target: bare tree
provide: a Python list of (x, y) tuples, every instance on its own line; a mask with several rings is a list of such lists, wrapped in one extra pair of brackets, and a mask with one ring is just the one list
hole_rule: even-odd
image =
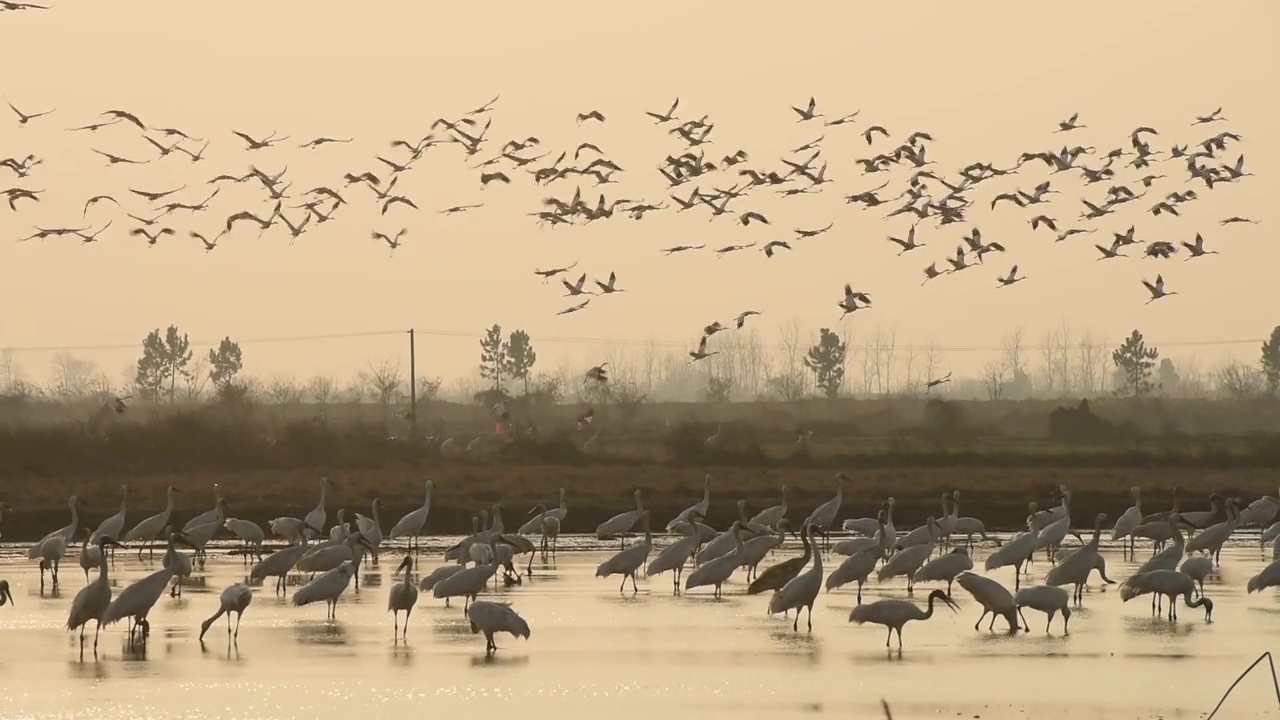
[(1056, 358), (1054, 362), (1059, 385), (1062, 394), (1070, 394), (1077, 386), (1071, 360), (1072, 340), (1072, 332), (1069, 324), (1064, 317), (1056, 334)]
[(1083, 336), (1079, 346), (1077, 371), (1081, 394), (1091, 396), (1098, 392), (1107, 376), (1104, 362), (1106, 357), (1106, 348), (1087, 331)]
[(908, 346), (904, 359), (904, 369), (905, 373), (903, 391), (909, 395), (917, 395), (920, 389), (915, 377), (915, 369), (917, 361), (917, 350), (915, 346)]
[(404, 381), (399, 361), (384, 360), (378, 363), (371, 363), (366, 371), (360, 373), (361, 382), (368, 389), (375, 401), (382, 405), (384, 409), (400, 400)]
[(336, 387), (336, 382), (332, 377), (321, 375), (316, 375), (309, 379), (306, 386), (307, 394), (311, 401), (320, 406), (322, 410), (331, 402), (334, 396)]
[(1209, 397), (1210, 393), (1209, 381), (1196, 356), (1191, 356), (1183, 361), (1178, 368), (1179, 380), (1177, 389), (1179, 396), (1192, 399), (1204, 399)]
[(994, 359), (983, 364), (980, 382), (987, 392), (989, 401), (997, 401), (1002, 399), (1003, 392), (1008, 380), (1009, 372), (1004, 362)]
[(270, 378), (266, 384), (266, 396), (273, 403), (279, 405), (292, 405), (300, 403), (303, 397), (303, 389), (290, 377), (279, 374)]
[(657, 345), (652, 339), (644, 344), (640, 363), (641, 371), (639, 379), (645, 393), (651, 394), (658, 379), (658, 373), (660, 368), (659, 357), (660, 353)]
[(877, 327), (874, 344), (876, 357), (876, 377), (877, 393), (882, 394), (892, 393), (892, 376), (896, 353), (896, 329), (886, 332)]
[(801, 326), (797, 318), (793, 318), (780, 328), (779, 338), (781, 349), (780, 363), (773, 376), (767, 380), (770, 391), (785, 401), (794, 401), (802, 398), (807, 394), (809, 378), (804, 366), (804, 359), (807, 352)]
[(1002, 344), (1003, 350), (1003, 364), (1008, 375), (1013, 378), (1026, 374), (1026, 369), (1024, 351), (1024, 332), (1022, 326), (1015, 326), (1004, 339)]
[(1045, 334), (1042, 343), (1038, 348), (1041, 358), (1041, 364), (1040, 371), (1044, 393), (1048, 396), (1052, 396), (1059, 391), (1060, 382), (1057, 365), (1057, 331), (1051, 327)]
[(194, 357), (189, 366), (188, 371), (183, 377), (184, 381), (184, 394), (186, 402), (195, 403), (203, 399), (209, 382), (209, 364), (206, 357), (199, 355)]
[(934, 338), (930, 338), (929, 344), (926, 346), (924, 354), (924, 365), (925, 381), (928, 382), (940, 378), (940, 367), (942, 356), (940, 349)]
[(97, 376), (99, 372), (96, 364), (91, 361), (78, 359), (67, 351), (61, 351), (52, 358), (52, 375), (48, 390), (49, 396), (62, 401), (83, 399), (92, 395), (100, 389), (101, 384)]
[(862, 373), (862, 392), (867, 395), (871, 394), (875, 385), (875, 381), (878, 368), (877, 361), (877, 355), (878, 349), (869, 341), (864, 341), (861, 350), (861, 354), (860, 361)]
[(1263, 393), (1265, 386), (1264, 377), (1258, 369), (1232, 360), (1219, 368), (1215, 374), (1216, 385), (1220, 393), (1226, 397), (1235, 400), (1244, 400), (1258, 397)]
[(13, 351), (9, 349), (0, 350), (0, 394), (9, 394), (11, 390), (23, 381), (23, 371), (20, 365), (16, 362)]

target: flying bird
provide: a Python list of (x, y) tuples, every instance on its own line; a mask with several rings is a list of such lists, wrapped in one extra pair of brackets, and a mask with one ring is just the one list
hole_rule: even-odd
[(743, 328), (748, 317), (759, 315), (762, 313), (761, 312), (748, 310), (740, 313), (735, 320), (735, 324), (738, 329), (742, 329)]
[(812, 96), (808, 102), (806, 108), (802, 109), (798, 107), (792, 106), (793, 111), (797, 113), (800, 118), (797, 122), (802, 122), (812, 120), (819, 117), (823, 117), (821, 113), (816, 113), (816, 99)]
[(767, 243), (762, 247), (762, 251), (768, 258), (772, 258), (778, 249), (784, 249), (789, 250), (793, 248), (785, 241), (775, 240)]
[(31, 114), (24, 113), (16, 107), (10, 102), (6, 101), (6, 103), (18, 117), (18, 121), (19, 125), (25, 125), (32, 120), (52, 113), (54, 110), (45, 111)]
[(337, 139), (326, 137), (319, 137), (300, 145), (299, 148), (314, 149), (326, 144), (341, 143), (348, 143), (352, 142), (353, 138), (343, 139)]
[(1165, 284), (1162, 275), (1158, 275), (1154, 283), (1148, 281), (1144, 279), (1143, 284), (1152, 296), (1146, 303), (1149, 304), (1154, 301), (1177, 293), (1173, 291), (1166, 291), (1164, 287)]
[(591, 120), (595, 120), (603, 123), (606, 119), (604, 115), (598, 110), (592, 110), (586, 113), (579, 113), (577, 116), (577, 123), (580, 127), (585, 121)]
[(811, 238), (824, 233), (831, 229), (833, 226), (833, 221), (826, 226), (822, 228), (810, 230), (800, 229), (795, 229), (794, 231), (798, 238)]
[(998, 279), (999, 287), (1005, 287), (1010, 286), (1025, 279), (1025, 276), (1018, 276), (1018, 266), (1014, 265), (1009, 272), (1007, 276), (996, 278)]
[(560, 315), (565, 315), (577, 312), (583, 310), (590, 302), (590, 298), (587, 298), (580, 303), (560, 311), (555, 314)]
[(1086, 125), (1077, 124), (1079, 114), (1078, 112), (1071, 115), (1066, 121), (1058, 122), (1058, 130), (1054, 131), (1055, 133), (1064, 132), (1087, 127)]
[(665, 114), (661, 114), (649, 111), (645, 111), (647, 115), (654, 118), (656, 120), (655, 124), (662, 124), (677, 119), (674, 114), (679, 104), (679, 98), (677, 97), (672, 104), (669, 109)]
[(705, 359), (714, 355), (718, 354), (718, 351), (707, 352), (707, 345), (708, 337), (703, 335), (696, 350), (689, 352), (691, 359), (690, 364)]
[(283, 141), (288, 139), (288, 136), (281, 137), (277, 137), (275, 132), (262, 140), (258, 140), (240, 131), (232, 130), (231, 132), (243, 140), (246, 144), (248, 150), (257, 150), (269, 148)]

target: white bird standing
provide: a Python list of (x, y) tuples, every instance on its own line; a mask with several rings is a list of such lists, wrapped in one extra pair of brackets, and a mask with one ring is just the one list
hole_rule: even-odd
[(698, 502), (681, 511), (678, 515), (667, 524), (665, 528), (667, 532), (675, 532), (677, 524), (688, 521), (695, 514), (705, 517), (709, 510), (710, 494), (711, 475), (707, 474), (704, 478), (704, 491), (702, 499)]
[[(553, 519), (562, 524), (567, 514), (568, 510), (565, 499), (566, 495), (566, 488), (559, 488), (559, 507), (546, 509), (546, 516)], [(517, 530), (517, 534), (526, 535), (537, 533), (541, 531), (543, 526), (537, 516), (528, 521)]]
[(327, 611), (326, 619), (336, 619), (336, 605), (340, 597), (349, 585), (352, 578), (357, 572), (356, 562), (349, 560), (342, 563), (338, 567), (319, 576), (309, 582), (293, 594), (292, 603), (296, 606), (303, 606), (321, 600), (326, 601)]
[(905, 576), (907, 580), (907, 589), (909, 594), (914, 588), (915, 574), (923, 565), (933, 553), (937, 531), (937, 523), (935, 517), (929, 516), (926, 522), (926, 527), (929, 533), (929, 538), (924, 544), (911, 546), (896, 553), (880, 568), (877, 577), (879, 582), (898, 576)]
[[(57, 542), (61, 542), (61, 548), (57, 553), (56, 557), (59, 561), (69, 545), (74, 542), (75, 535), (79, 530), (78, 508), (80, 504), (78, 496), (72, 495), (68, 500), (68, 506), (71, 512), (71, 522), (66, 526), (48, 534), (28, 549), (28, 560), (47, 560), (47, 556), (52, 555), (57, 548)], [(41, 591), (43, 592), (43, 576), (46, 563), (41, 563)], [(50, 567), (53, 572), (55, 586), (57, 574), (55, 561)], [(52, 544), (46, 545), (51, 540)]]
[(1051, 623), (1056, 614), (1061, 613), (1063, 617), (1064, 634), (1069, 633), (1068, 626), (1071, 611), (1069, 604), (1069, 593), (1060, 587), (1048, 586), (1035, 586), (1019, 590), (1016, 594), (1014, 600), (1023, 623), (1030, 627), (1021, 612), (1021, 607), (1029, 607), (1047, 614), (1046, 633), (1050, 632)]
[(79, 641), (81, 656), (83, 656), (85, 637), (84, 629), (90, 619), (95, 621), (94, 651), (96, 655), (103, 614), (111, 603), (112, 593), (108, 571), (108, 561), (102, 547), (119, 545), (111, 538), (104, 536), (98, 539), (99, 555), (99, 577), (77, 593), (73, 600), (66, 624), (68, 630), (80, 629)]
[[(769, 615), (794, 610), (796, 615), (793, 621), (793, 631), (798, 631), (798, 624), (800, 609), (807, 608), (807, 629), (812, 632), (812, 610), (823, 583), (823, 566), (821, 553), (814, 553), (811, 567), (788, 582), (782, 589), (771, 596), (768, 606)], [(814, 524), (803, 528), (809, 535), (812, 543), (812, 535), (818, 528)]]
[(450, 597), (464, 596), (464, 614), (470, 603), (475, 601), (478, 594), (486, 589), (489, 580), (495, 575), (500, 563), (495, 553), (491, 553), (490, 563), (460, 570), (436, 582), (432, 589), (433, 597), (446, 599), (446, 604)]
[(769, 527), (776, 530), (780, 521), (784, 519), (788, 508), (787, 499), (788, 485), (784, 484), (781, 488), (781, 500), (780, 504), (769, 507), (757, 513), (750, 520), (750, 525), (759, 525)]
[(1127, 552), (1131, 557), (1134, 553), (1134, 546), (1136, 539), (1134, 532), (1141, 523), (1142, 516), (1141, 505), (1141, 489), (1137, 486), (1130, 487), (1130, 493), (1135, 503), (1123, 512), (1116, 521), (1112, 531), (1111, 538), (1112, 542), (1128, 539), (1127, 545)]
[(215, 501), (215, 505), (213, 509), (199, 514), (189, 520), (181, 529), (183, 533), (187, 533), (191, 529), (197, 526), (211, 522), (218, 518), (219, 509), (222, 505), (222, 496), (219, 483), (214, 483)]
[(1012, 633), (1021, 629), (1018, 619), (1014, 596), (1002, 585), (996, 581), (971, 572), (961, 574), (956, 580), (959, 585), (973, 596), (983, 607), (983, 613), (975, 623), (974, 630), (978, 630), (981, 622), (988, 614), (993, 615), (988, 629), (993, 630), (995, 620), (999, 617), (1005, 618)]
[(530, 629), (526, 621), (512, 609), (509, 604), (486, 601), (474, 601), (468, 609), (467, 614), (472, 634), (483, 633), (486, 639), (486, 654), (491, 654), (497, 650), (494, 635), (499, 632), (508, 632), (514, 637), (522, 637), (527, 640), (530, 636)]
[(857, 603), (861, 604), (863, 587), (876, 565), (883, 557), (878, 547), (873, 547), (856, 552), (847, 558), (827, 577), (825, 585), (828, 592), (854, 581), (858, 582), (857, 597)]
[(356, 512), (356, 522), (358, 530), (371, 547), (372, 562), (378, 562), (378, 550), (383, 538), (380, 522), (380, 511), (381, 503), (380, 499), (376, 498), (372, 501), (371, 516), (365, 516)]
[[(531, 523), (535, 523), (535, 531), (540, 535), (540, 548), (544, 558), (549, 551), (553, 557), (557, 549), (558, 538), (561, 528), (561, 518), (554, 515), (545, 506), (540, 504), (534, 508), (536, 515), (533, 520), (528, 521), (518, 532), (522, 537), (525, 532), (524, 528), (528, 527)], [(532, 556), (530, 562), (530, 569), (532, 562)]]
[(407, 638), (407, 629), (411, 613), (418, 599), (419, 590), (412, 580), (413, 560), (412, 554), (407, 554), (394, 573), (393, 577), (403, 572), (404, 576), (402, 581), (393, 585), (389, 593), (387, 609), (393, 613), (394, 632), (397, 637), (401, 635), (398, 621), (399, 613), (403, 611), (405, 615), (404, 634)]
[(626, 580), (629, 576), (633, 584), (633, 592), (639, 592), (636, 583), (636, 574), (645, 563), (652, 548), (652, 537), (649, 524), (649, 511), (641, 511), (640, 520), (643, 526), (644, 536), (643, 540), (624, 549), (600, 564), (597, 569), (594, 577), (607, 577), (614, 574), (619, 574), (623, 576), (619, 591), (620, 593), (624, 591)]
[(971, 570), (974, 566), (967, 550), (963, 548), (955, 548), (951, 552), (933, 559), (916, 571), (912, 577), (912, 583), (936, 581), (947, 581), (946, 593), (950, 598), (952, 590), (952, 584), (961, 573)]
[(239, 538), (244, 544), (243, 552), (246, 563), (251, 556), (255, 556), (261, 559), (262, 553), (262, 545), (265, 540), (265, 533), (257, 523), (247, 520), (236, 518), (227, 518), (222, 525)]
[(834, 497), (816, 507), (805, 520), (802, 527), (807, 527), (811, 525), (817, 525), (823, 538), (823, 549), (829, 544), (829, 529), (836, 519), (843, 501), (843, 483), (851, 479), (846, 475), (840, 472), (836, 477), (836, 491)]
[(97, 538), (103, 536), (117, 538), (123, 536), (127, 505), (127, 485), (121, 485), (121, 502), (119, 511), (101, 522), (90, 538), (90, 543), (96, 543)]
[(1213, 561), (1211, 557), (1207, 555), (1202, 555), (1185, 560), (1182, 564), (1179, 570), (1196, 581), (1198, 588), (1198, 595), (1204, 596), (1204, 580), (1211, 574), (1213, 567)]
[(1181, 596), (1188, 607), (1193, 608), (1204, 607), (1206, 612), (1206, 622), (1211, 622), (1213, 602), (1205, 596), (1192, 600), (1196, 582), (1188, 575), (1177, 570), (1154, 570), (1149, 572), (1136, 574), (1127, 579), (1120, 587), (1121, 599), (1125, 602), (1144, 594), (1158, 594), (1169, 598), (1170, 603), (1169, 614), (1169, 621), (1177, 621), (1177, 597)]
[(323, 528), (326, 520), (326, 510), (325, 510), (327, 495), (331, 482), (327, 476), (322, 476), (321, 481), (321, 489), (320, 498), (317, 506), (304, 517), (304, 522), (307, 527), (303, 529), (305, 533), (312, 528)]
[(756, 536), (745, 542), (741, 567), (747, 568), (747, 579), (749, 583), (755, 576), (759, 565), (770, 552), (782, 546), (785, 540), (785, 534), (789, 529), (789, 525), (785, 518), (779, 521), (775, 532)]
[(1062, 494), (1061, 504), (1062, 512), (1061, 516), (1041, 529), (1036, 539), (1035, 550), (1045, 550), (1047, 559), (1053, 559), (1054, 554), (1071, 529), (1070, 511), (1069, 506), (1072, 491), (1064, 490)]
[(428, 479), (424, 484), (424, 501), (422, 506), (406, 514), (393, 526), (388, 535), (389, 539), (393, 540), (407, 536), (411, 537), (413, 549), (417, 551), (420, 537), (430, 512), (433, 481)]
[(714, 598), (722, 598), (722, 586), (741, 565), (744, 552), (744, 544), (742, 538), (743, 529), (741, 521), (735, 521), (729, 530), (734, 541), (734, 550), (722, 556), (711, 559), (695, 568), (687, 577), (685, 581), (685, 590), (708, 585), (714, 586)]
[(959, 516), (960, 492), (958, 490), (952, 492), (953, 513), (956, 517), (952, 530), (953, 535), (963, 535), (966, 539), (966, 546), (972, 548), (974, 535), (979, 535), (984, 541), (991, 540), (998, 548), (1001, 543), (999, 539), (990, 537), (987, 535), (983, 521), (973, 516)]
[(1224, 545), (1236, 528), (1239, 521), (1239, 514), (1237, 510), (1237, 499), (1229, 498), (1225, 503), (1227, 519), (1206, 528), (1186, 543), (1185, 552), (1189, 553), (1200, 551), (1206, 552), (1216, 563), (1220, 563), (1220, 554)]
[(1082, 603), (1085, 585), (1096, 564), (1102, 527), (1108, 518), (1103, 512), (1096, 515), (1094, 531), (1090, 542), (1059, 561), (1045, 576), (1045, 585), (1055, 587), (1068, 584), (1074, 585), (1073, 598), (1077, 603)]
[(164, 529), (169, 526), (171, 517), (175, 506), (174, 494), (182, 491), (171, 485), (166, 489), (166, 505), (164, 510), (139, 522), (122, 537), (123, 542), (139, 542), (138, 559), (142, 559), (143, 544), (150, 547), (150, 557), (154, 558), (154, 542), (161, 534)]
[(275, 592), (283, 595), (285, 591), (285, 581), (288, 574), (307, 551), (308, 547), (304, 538), (301, 544), (290, 546), (275, 552), (261, 560), (252, 567), (249, 574), (250, 580), (262, 580), (268, 577), (277, 577)]
[[(101, 625), (110, 625), (128, 617), (134, 622), (134, 627), (130, 629), (129, 638), (131, 645), (134, 640), (134, 629), (141, 633), (141, 641), (144, 645), (148, 637), (150, 628), (148, 616), (155, 604), (168, 588), (178, 566), (174, 564), (167, 564), (160, 569), (124, 588), (111, 602), (100, 618)], [(176, 552), (175, 547), (178, 542), (187, 542), (182, 533), (171, 533), (167, 545), (167, 555)]]
[[(242, 584), (234, 584), (221, 591), (219, 609), (210, 617), (202, 622), (198, 641), (203, 643), (203, 638), (211, 626), (223, 615), (227, 615), (228, 642), (238, 642), (238, 633), (243, 613), (252, 601), (252, 591), (249, 586)], [(236, 622), (233, 634), (230, 613), (236, 614)]]
[(1029, 520), (1030, 525), (1028, 531), (1015, 537), (991, 554), (984, 563), (985, 570), (989, 572), (1004, 566), (1013, 566), (1015, 570), (1015, 592), (1020, 586), (1020, 579), (1023, 567), (1035, 550), (1035, 545), (1038, 534), (1038, 516), (1036, 512), (1037, 505), (1034, 501), (1029, 504), (1030, 515)]
[(1255, 525), (1263, 526), (1272, 522), (1280, 511), (1280, 497), (1265, 496), (1252, 502), (1240, 512), (1240, 526)]
[(902, 650), (902, 629), (907, 622), (914, 620), (926, 620), (932, 617), (934, 613), (935, 601), (940, 601), (954, 611), (956, 606), (941, 589), (930, 592), (927, 602), (927, 610), (922, 610), (916, 605), (908, 601), (895, 599), (884, 599), (868, 604), (855, 606), (849, 617), (849, 621), (859, 624), (869, 623), (878, 624), (887, 627), (886, 647), (890, 646), (891, 638), (896, 630), (898, 637), (898, 648)]
[[(656, 576), (668, 571), (673, 572), (673, 594), (680, 594), (680, 578), (684, 567), (698, 549), (700, 538), (695, 523), (685, 523), (686, 534), (665, 547), (649, 564), (645, 573), (647, 577)], [(700, 521), (702, 516), (695, 515), (693, 520)]]
[(621, 546), (622, 535), (631, 531), (641, 518), (647, 512), (643, 506), (640, 489), (635, 489), (634, 494), (636, 509), (618, 514), (601, 523), (596, 529), (596, 538), (602, 540), (618, 538)]

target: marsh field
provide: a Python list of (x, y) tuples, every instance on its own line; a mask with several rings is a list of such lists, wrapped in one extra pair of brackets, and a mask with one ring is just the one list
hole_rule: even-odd
[(434, 481), (430, 533), (465, 533), (476, 510), (499, 502), (514, 521), (539, 502), (554, 504), (562, 486), (572, 509), (564, 532), (590, 532), (602, 520), (630, 507), (636, 488), (657, 517), (670, 516), (701, 497), (704, 474), (712, 475), (711, 525), (723, 526), (735, 519), (733, 501), (746, 500), (750, 512), (778, 503), (783, 485), (798, 516), (834, 495), (836, 472), (848, 474), (840, 518), (869, 516), (891, 495), (903, 520), (916, 524), (941, 511), (940, 493), (960, 490), (962, 507), (976, 511), (993, 530), (1021, 527), (1028, 502), (1054, 503), (1053, 489), (1064, 484), (1073, 490), (1073, 514), (1118, 513), (1129, 504), (1129, 486), (1140, 486), (1151, 511), (1169, 507), (1175, 485), (1195, 508), (1206, 505), (1210, 491), (1239, 496), (1244, 502), (1276, 492), (1275, 470), (1280, 464), (1280, 402), (1097, 399), (1084, 410), (1074, 401), (977, 402), (894, 398), (887, 399), (753, 403), (608, 403), (592, 405), (592, 423), (576, 424), (588, 405), (511, 405), (514, 438), (500, 440), (489, 408), (435, 401), (420, 407), (416, 431), (402, 408), (372, 404), (133, 404), (123, 413), (100, 414), (97, 404), (33, 403), (0, 407), (0, 495), (18, 511), (5, 517), (6, 539), (37, 537), (66, 520), (68, 496), (78, 494), (90, 523), (117, 511), (121, 484), (128, 484), (130, 511), (148, 515), (163, 506), (166, 487), (182, 489), (176, 511), (180, 517), (213, 507), (213, 484), (219, 484), (235, 516), (261, 523), (315, 507), (322, 474), (334, 480), (328, 506), (367, 514), (374, 498), (381, 498), (383, 517), (393, 518), (420, 505), (423, 481)]

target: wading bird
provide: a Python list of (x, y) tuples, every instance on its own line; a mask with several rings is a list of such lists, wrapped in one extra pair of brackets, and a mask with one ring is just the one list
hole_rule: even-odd
[[(242, 616), (252, 600), (252, 592), (249, 586), (242, 584), (234, 584), (221, 591), (219, 602), (219, 609), (210, 617), (201, 623), (201, 630), (198, 641), (203, 643), (203, 637), (214, 623), (225, 614), (227, 618), (228, 642), (238, 642), (238, 633)], [(236, 617), (235, 627), (233, 632), (230, 616), (233, 612)]]

